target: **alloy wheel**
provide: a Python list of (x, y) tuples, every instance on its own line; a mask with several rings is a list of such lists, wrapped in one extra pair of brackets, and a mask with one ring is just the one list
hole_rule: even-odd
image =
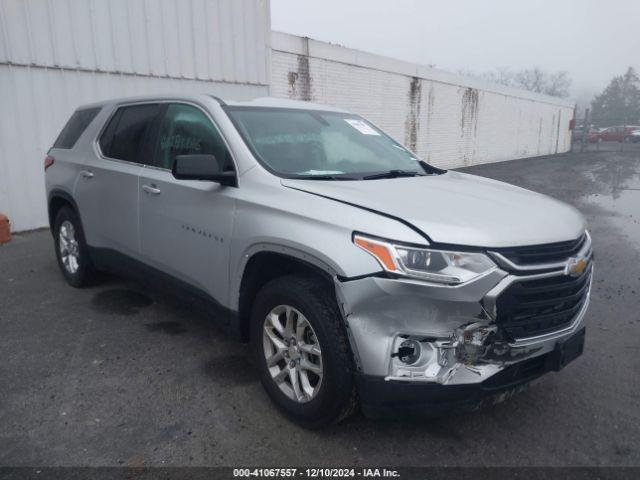
[(64, 266), (68, 273), (74, 274), (78, 271), (79, 265), (79, 247), (74, 226), (70, 221), (66, 220), (61, 224), (59, 231), (59, 247), (61, 259)]
[(313, 399), (318, 393), (322, 384), (323, 374), (322, 352), (316, 334), (307, 318), (299, 311), (290, 305), (279, 305), (272, 309), (266, 316), (263, 326), (263, 347), (266, 364), (273, 380), (283, 393), (290, 399), (298, 403), (306, 403)]

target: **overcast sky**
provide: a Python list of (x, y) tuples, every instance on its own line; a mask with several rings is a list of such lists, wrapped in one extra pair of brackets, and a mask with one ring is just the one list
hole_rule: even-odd
[(288, 32), (418, 63), (454, 71), (462, 69), (481, 72), (500, 67), (518, 69), (539, 66), (547, 70), (568, 70), (572, 78), (572, 95), (577, 98), (602, 90), (612, 76), (623, 73), (628, 66), (640, 67), (640, 0), (630, 0), (389, 0), (271, 0), (272, 30)]

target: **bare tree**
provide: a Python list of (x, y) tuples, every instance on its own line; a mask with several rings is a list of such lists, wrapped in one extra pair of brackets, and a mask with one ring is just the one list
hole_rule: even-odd
[(569, 97), (570, 93), (571, 79), (567, 71), (559, 71), (554, 73), (549, 74), (546, 88), (543, 93), (553, 96), (560, 97), (564, 98)]
[(514, 82), (514, 75), (512, 71), (506, 67), (499, 67), (492, 71), (487, 72), (484, 74), (485, 80), (502, 85), (509, 86), (513, 86)]
[(565, 98), (569, 96), (570, 90), (571, 80), (567, 71), (547, 72), (538, 67), (517, 71), (513, 71), (507, 68), (503, 67), (479, 74), (467, 70), (459, 71), (461, 74), (477, 78), (493, 83), (527, 90), (548, 95)]
[(522, 70), (518, 72), (514, 75), (514, 86), (520, 88), (538, 93), (544, 93), (547, 85), (547, 74), (538, 67), (534, 67), (534, 68)]

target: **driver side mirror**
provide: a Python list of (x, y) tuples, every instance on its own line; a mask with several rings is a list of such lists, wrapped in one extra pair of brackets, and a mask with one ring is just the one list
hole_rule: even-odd
[(218, 161), (214, 155), (208, 154), (192, 154), (188, 155), (177, 155), (172, 167), (172, 173), (175, 178), (181, 180), (199, 180), (216, 182), (222, 185), (237, 187), (237, 179), (235, 171), (223, 171)]

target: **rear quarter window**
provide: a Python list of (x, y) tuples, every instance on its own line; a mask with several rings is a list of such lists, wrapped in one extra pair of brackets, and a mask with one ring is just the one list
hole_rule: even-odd
[(101, 152), (108, 158), (123, 160), (131, 162), (139, 162), (138, 157), (146, 134), (149, 127), (156, 116), (160, 108), (158, 104), (144, 104), (140, 105), (121, 107), (112, 117), (102, 134), (99, 141)]
[(64, 149), (69, 149), (73, 148), (78, 139), (97, 115), (101, 109), (100, 107), (76, 110), (60, 133), (53, 146), (53, 148)]

